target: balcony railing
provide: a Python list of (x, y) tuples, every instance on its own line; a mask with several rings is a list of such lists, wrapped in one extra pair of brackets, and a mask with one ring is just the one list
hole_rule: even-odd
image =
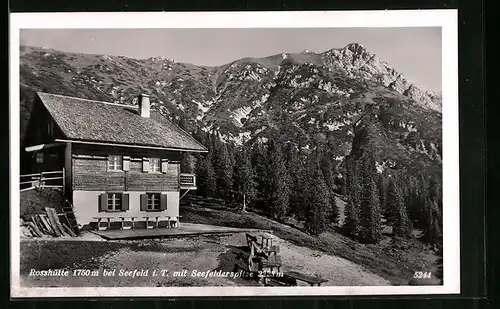
[(66, 178), (65, 170), (64, 168), (60, 171), (53, 171), (43, 172), (31, 174), (20, 175), (20, 190), (25, 191), (37, 188), (58, 188), (64, 190)]
[(180, 177), (180, 187), (182, 188), (186, 188), (195, 189), (196, 187), (196, 177), (194, 174), (182, 173), (181, 173), (179, 177)]

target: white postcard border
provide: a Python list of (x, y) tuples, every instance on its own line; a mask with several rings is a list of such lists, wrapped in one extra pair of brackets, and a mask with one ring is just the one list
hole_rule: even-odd
[[(140, 13), (136, 12), (116, 13), (14, 13), (10, 15), (10, 84), (10, 172), (11, 190), (10, 194), (11, 252), (11, 297), (90, 297), (149, 296), (288, 296), (299, 295), (340, 295), (345, 296), (360, 295), (460, 294), (459, 158), (458, 121), (458, 27), (457, 10), (407, 10), (385, 11), (337, 11), (293, 12), (235, 12), (213, 13), (190, 12), (176, 13)], [(19, 183), (19, 131), (20, 125), (19, 116), (19, 35), (20, 29), (40, 29), (85, 28), (107, 29), (120, 28), (136, 29), (159, 28), (314, 28), (316, 27), (344, 28), (349, 27), (442, 27), (443, 161), (443, 262), (444, 284), (440, 286), (406, 286), (290, 287), (166, 287), (159, 288), (145, 287), (29, 288), (20, 286), (20, 247), (19, 206), (19, 189), (15, 183)]]

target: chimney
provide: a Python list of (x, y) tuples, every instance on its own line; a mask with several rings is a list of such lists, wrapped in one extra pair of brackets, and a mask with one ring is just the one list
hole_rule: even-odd
[(149, 95), (145, 94), (140, 94), (138, 97), (138, 103), (140, 116), (146, 118), (150, 118), (150, 100)]

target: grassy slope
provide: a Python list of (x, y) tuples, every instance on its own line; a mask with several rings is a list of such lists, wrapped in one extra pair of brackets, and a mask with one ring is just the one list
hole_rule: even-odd
[[(243, 213), (221, 207), (214, 203), (210, 205), (203, 203), (203, 207), (195, 201), (191, 205), (181, 206), (181, 211), (184, 222), (189, 222), (227, 226), (266, 229), (273, 230), (276, 236), (298, 246), (306, 247), (344, 258), (359, 265), (372, 272), (388, 280), (395, 285), (409, 285), (415, 271), (430, 271), (435, 272), (435, 266), (436, 256), (417, 240), (391, 240), (388, 236), (377, 245), (366, 245), (360, 244), (334, 231), (325, 232), (318, 237), (311, 236), (297, 229), (277, 222), (251, 212)], [(420, 283), (429, 283), (439, 284), (438, 279)]]
[[(408, 241), (391, 241), (388, 236), (380, 243), (376, 245), (363, 245), (333, 231), (328, 231), (317, 237), (313, 237), (296, 228), (279, 223), (251, 212), (244, 213), (222, 207), (212, 202), (200, 204), (195, 201), (192, 206), (182, 206), (183, 221), (188, 222), (240, 227), (248, 227), (273, 230), (276, 236), (295, 245), (321, 251), (327, 254), (344, 258), (387, 280), (394, 285), (408, 285), (415, 271), (435, 271), (434, 265), (436, 256), (416, 240)], [(22, 242), (21, 251), (21, 270), (24, 275), (32, 268), (38, 269), (61, 268), (68, 268), (72, 269), (80, 267), (92, 269), (99, 268), (101, 258), (119, 250), (130, 250), (134, 252), (151, 251), (171, 252), (171, 259), (179, 259), (186, 262), (185, 256), (176, 256), (182, 252), (181, 248), (163, 248), (154, 249), (160, 244), (150, 243), (144, 248), (138, 244), (128, 243), (92, 242), (66, 240), (63, 246), (57, 242), (46, 241), (38, 242)], [(205, 250), (203, 256), (208, 257), (211, 253), (214, 257), (220, 256), (221, 252), (217, 253), (222, 247), (218, 246), (214, 249), (206, 248), (206, 242), (196, 248), (190, 246), (190, 250), (194, 250), (192, 259), (200, 254), (199, 249)], [(230, 260), (221, 264), (233, 266), (236, 262), (231, 254), (225, 254), (231, 256)], [(433, 280), (423, 280), (419, 284), (440, 283)], [(147, 258), (143, 253), (132, 253), (142, 255), (136, 258), (142, 259)], [(189, 264), (194, 268), (199, 266), (198, 262)], [(79, 254), (72, 254), (73, 250), (78, 250)], [(227, 270), (232, 270), (225, 266), (220, 268)], [(136, 259), (130, 256), (127, 261)], [(42, 284), (51, 284), (51, 282), (46, 282)], [(113, 285), (118, 283), (108, 282)], [(150, 283), (144, 282), (145, 286)], [(24, 209), (28, 211), (34, 209)]]
[(25, 191), (20, 193), (20, 215), (22, 219), (28, 220), (31, 215), (40, 214), (45, 213), (45, 207), (49, 207), (54, 208), (60, 213), (60, 207), (64, 200), (62, 196), (60, 191), (51, 189), (42, 189), (40, 190), (31, 190)]

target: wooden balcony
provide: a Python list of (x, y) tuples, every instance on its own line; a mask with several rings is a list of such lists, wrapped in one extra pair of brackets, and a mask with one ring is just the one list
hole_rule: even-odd
[(192, 190), (197, 188), (196, 181), (196, 177), (194, 174), (182, 173), (178, 175), (180, 176), (179, 177), (180, 189), (188, 189)]

